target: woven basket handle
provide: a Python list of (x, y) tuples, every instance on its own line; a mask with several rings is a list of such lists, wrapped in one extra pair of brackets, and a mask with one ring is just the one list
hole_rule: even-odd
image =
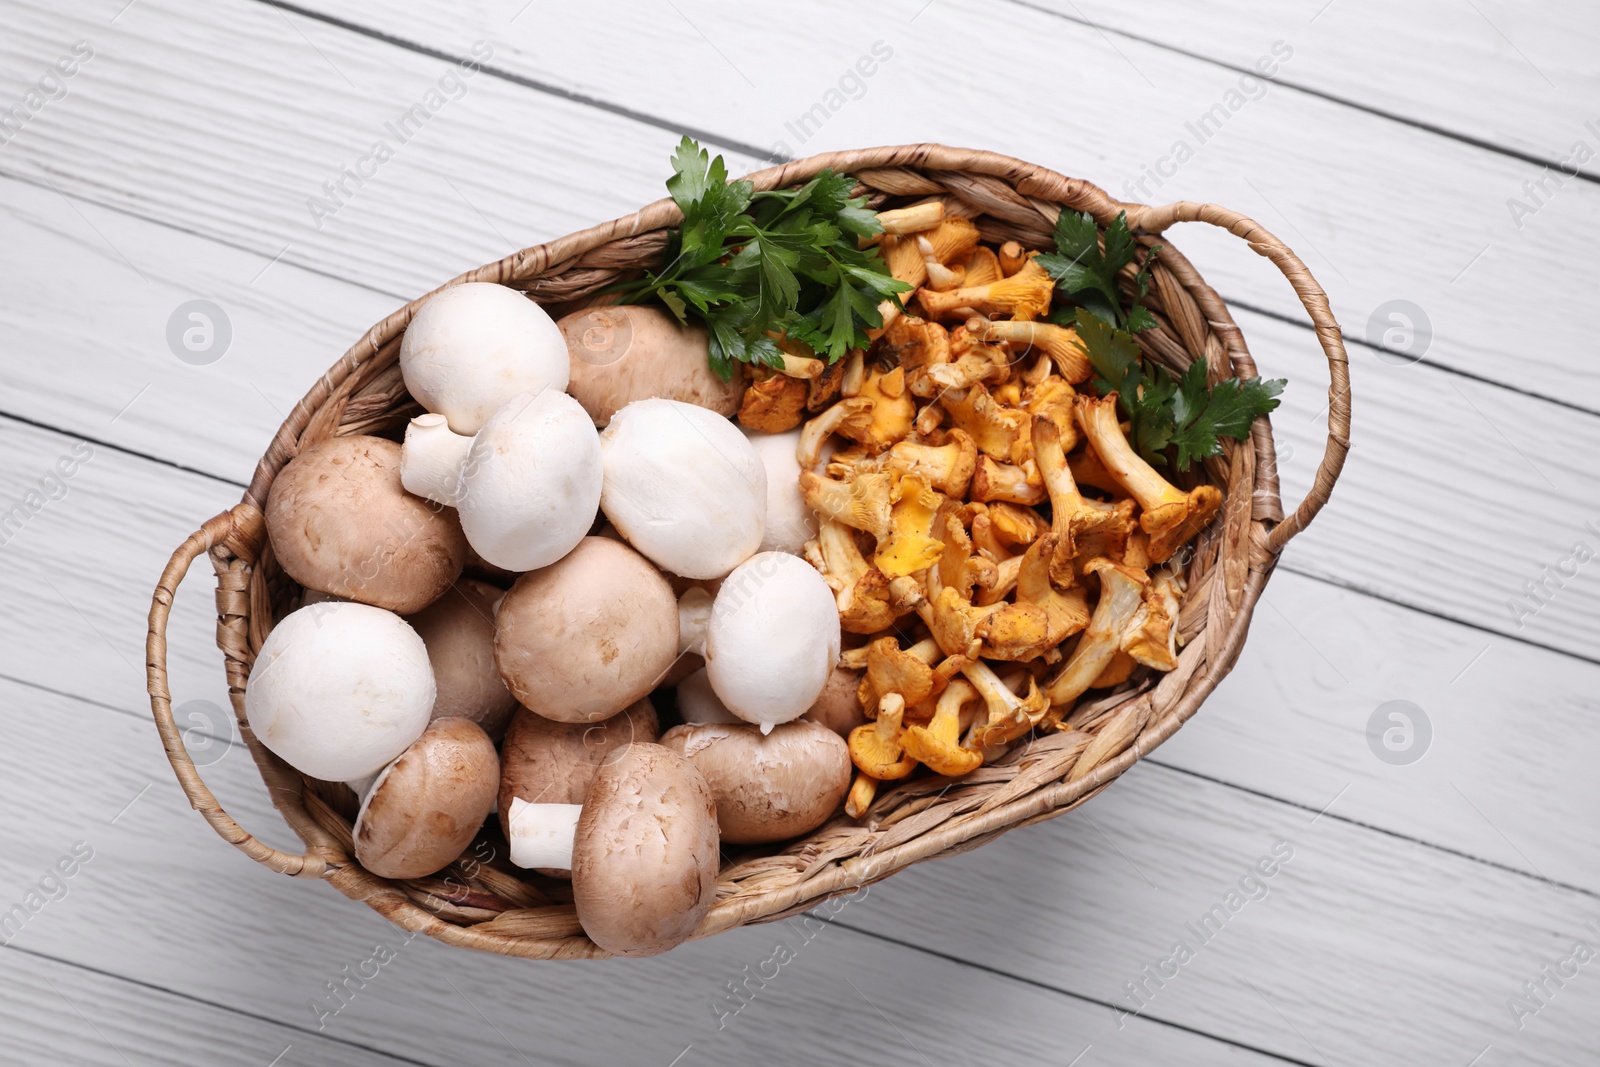
[(188, 753), (173, 715), (166, 666), (166, 626), (175, 593), (193, 560), (236, 533), (234, 512), (220, 513), (187, 538), (170, 559), (153, 594), (146, 644), (147, 684), (152, 710), (167, 756), (192, 807), (201, 813), (219, 835), (257, 862), (285, 875), (323, 878), (330, 868), (325, 860), (315, 855), (285, 853), (266, 845), (244, 830), (221, 806), (200, 775)]
[(1351, 411), (1348, 359), (1339, 327), (1324, 291), (1298, 256), (1276, 237), (1246, 215), (1212, 204), (1178, 202), (1162, 206), (1127, 205), (1130, 222), (1149, 233), (1158, 233), (1179, 222), (1200, 221), (1222, 229), (1246, 241), (1252, 250), (1270, 260), (1290, 283), (1312, 321), (1330, 370), (1328, 441), (1311, 490), (1297, 508), (1268, 535), (1267, 547), (1276, 555), (1309, 524), (1328, 501), (1348, 455)]

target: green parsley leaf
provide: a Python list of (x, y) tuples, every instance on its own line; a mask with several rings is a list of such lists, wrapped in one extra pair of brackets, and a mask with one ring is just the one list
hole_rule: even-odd
[(1167, 466), (1167, 449), (1176, 446), (1176, 468), (1187, 471), (1195, 460), (1221, 454), (1220, 436), (1246, 440), (1254, 417), (1276, 410), (1285, 381), (1229, 378), (1211, 389), (1207, 383), (1207, 366), (1203, 359), (1194, 362), (1180, 380), (1144, 358), (1132, 334), (1112, 328), (1086, 306), (1078, 308), (1074, 322), (1081, 345), (1098, 375), (1094, 384), (1103, 396), (1116, 392), (1120, 409), (1130, 425), (1129, 440), (1137, 452), (1155, 467)]
[(1132, 260), (1134, 243), (1127, 225), (1125, 213), (1120, 214), (1105, 231), (1103, 248), (1099, 230), (1090, 214), (1063, 210), (1058, 217), (1054, 233), (1057, 254), (1044, 253), (1037, 257), (1039, 265), (1056, 280), (1060, 292), (1114, 326), (1121, 324), (1117, 273)]
[(778, 365), (782, 355), (768, 333), (784, 333), (806, 343), (831, 362), (870, 343), (865, 331), (882, 326), (877, 304), (913, 288), (889, 275), (876, 248), (859, 249), (856, 239), (883, 232), (865, 197), (852, 197), (855, 179), (826, 169), (799, 188), (756, 193), (749, 181), (728, 182), (725, 164), (685, 136), (677, 148), (667, 189), (685, 217), (682, 226), (670, 236), (663, 267), (640, 281), (615, 286), (623, 302), (661, 301), (682, 321), (695, 316), (706, 323), (710, 337), (710, 363), (726, 379), (737, 361)]
[(1175, 428), (1172, 440), (1177, 448), (1177, 464), (1186, 470), (1194, 460), (1222, 454), (1219, 438), (1225, 436), (1240, 440), (1247, 439), (1254, 417), (1274, 411), (1281, 402), (1277, 399), (1287, 383), (1284, 379), (1265, 380), (1229, 378), (1208, 389), (1206, 361), (1202, 358), (1193, 363), (1183, 377), (1171, 407)]

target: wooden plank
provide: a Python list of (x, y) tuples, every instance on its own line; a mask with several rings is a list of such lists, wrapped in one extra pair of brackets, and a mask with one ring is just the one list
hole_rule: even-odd
[[(250, 284), (259, 267), (249, 254), (145, 220), (107, 212), (99, 227), (116, 243), (139, 248), (152, 286), (128, 286), (125, 267), (94, 237), (63, 237), (67, 206), (49, 190), (3, 179), (9, 209), (0, 211), (0, 240), (38, 252), (0, 263), (0, 282), (20, 297), (0, 319), (0, 344), (15, 352), (51, 352), (51, 359), (19, 360), (0, 395), (0, 409), (244, 483), (286, 411), (353, 340), (399, 301), (283, 263)], [(1523, 583), (1544, 580), (1582, 538), (1598, 550), (1600, 511), (1584, 493), (1584, 456), (1600, 449), (1600, 419), (1424, 366), (1389, 364), (1358, 348), (1354, 385), (1359, 398), (1354, 451), (1333, 504), (1287, 556), (1292, 566), (1478, 625), (1592, 657), (1600, 643), (1600, 583), (1583, 570), (1535, 613)], [(1286, 501), (1292, 505), (1308, 488), (1322, 449), (1325, 366), (1309, 332), (1266, 316), (1238, 313), (1264, 374), (1290, 378), (1284, 406), (1275, 418)], [(237, 338), (217, 362), (198, 366), (181, 361), (165, 344), (166, 319), (193, 297), (192, 280), (202, 277)], [(93, 315), (78, 314), (79, 290), (40, 280), (71, 276), (99, 294)], [(1492, 494), (1462, 492), (1465, 461)], [(1448, 536), (1424, 536), (1422, 529), (1449, 531)]]
[(286, 1067), (317, 1063), (372, 1067), (419, 1062), (378, 1053), (319, 1034), (229, 1010), (186, 996), (138, 984), (21, 951), (9, 951), (0, 960), (0, 1028), (7, 1063), (69, 1063), (79, 1067), (128, 1067), (129, 1063), (158, 1063), (175, 1067), (213, 1067), (220, 1063)]
[[(0, 679), (0, 699), (33, 709), (7, 737), (23, 751), (45, 751), (71, 722), (78, 773), (66, 775), (46, 760), (21, 761), (0, 780), (0, 799), (40, 813), (21, 834), (9, 830), (0, 849), (0, 883), (19, 896), (79, 840), (93, 848), (59, 900), (44, 905), (14, 936), (14, 946), (127, 976), (291, 1027), (430, 1063), (470, 1062), (580, 1064), (633, 1062), (731, 1064), (790, 1061), (798, 1047), (818, 1062), (841, 1062), (869, 1048), (876, 1063), (916, 1065), (924, 1058), (1003, 1064), (1066, 1063), (1091, 1044), (1104, 1050), (1085, 1063), (1264, 1064), (1271, 1058), (1144, 1019), (1119, 1030), (1104, 1006), (845, 929), (791, 921), (728, 933), (651, 960), (572, 965), (542, 964), (466, 952), (405, 935), (326, 886), (274, 876), (223, 844), (185, 804), (143, 715), (104, 707)], [(241, 823), (273, 843), (288, 843), (248, 755), (237, 747), (205, 753), (205, 777)], [(334, 1014), (327, 984), (344, 982), (348, 966), (367, 980), (345, 986), (347, 1003)], [(752, 979), (741, 1007), (725, 986), (765, 971), (768, 985)], [(875, 887), (838, 914), (841, 920), (875, 907)], [(983, 1026), (950, 1024), (956, 1006), (986, 1020)], [(794, 951), (792, 961), (767, 965), (780, 938)]]
[[(0, 318), (0, 344), (9, 352), (33, 356), (13, 360), (0, 387), (0, 409), (239, 482), (246, 482), (275, 431), (296, 402), (365, 330), (404, 301), (281, 263), (264, 273), (260, 255), (94, 206), (96, 234), (55, 191), (16, 180), (0, 180), (0, 244), (29, 253), (0, 260), (0, 281), (12, 296)], [(189, 352), (180, 335), (197, 325), (182, 309), (198, 298), (213, 302), (212, 352)], [(136, 251), (149, 284), (140, 281), (107, 242)], [(169, 320), (180, 334), (176, 350), (168, 341)], [(84, 293), (95, 294), (87, 308)]]
[[(306, 202), (369, 152), (394, 118), (449, 73), (448, 62), (279, 10), (236, 0), (198, 12), (152, 0), (108, 30), (88, 12), (69, 19), (37, 2), (19, 8), (2, 54), (13, 68), (48, 63), (66, 37), (93, 29), (105, 53), (82, 70), (72, 96), (41, 116), (10, 144), (0, 171), (192, 229), (387, 291), (419, 292), (461, 268), (618, 213), (658, 194), (668, 132), (482, 74), (393, 154), (319, 229)], [(1131, 41), (1111, 52), (1097, 31), (1023, 8), (1009, 8), (1008, 61), (1015, 71), (1063, 70), (1055, 96), (1117, 87), (1120, 107), (979, 108), (940, 103), (990, 88), (976, 78), (952, 88), (947, 49), (989, 10), (950, 0), (903, 24), (898, 12), (843, 35), (847, 7), (832, 3), (784, 30), (784, 64), (756, 63), (739, 76), (716, 56), (757, 57), (769, 50), (773, 25), (762, 11), (740, 10), (592, 7), (571, 15), (540, 9), (509, 23), (483, 13), (446, 26), (400, 12), (382, 27), (464, 56), (480, 38), (512, 72), (614, 100), (647, 101), (672, 121), (725, 132), (723, 137), (803, 151), (896, 140), (981, 144), (1098, 180), (1119, 194), (1182, 135), (1197, 112), (1226, 99), (1238, 76), (1213, 64)], [(1513, 222), (1503, 205), (1528, 176), (1528, 164), (1314, 97), (1282, 91), (1241, 107), (1153, 197), (1213, 200), (1247, 210), (1299, 248), (1330, 290), (1353, 335), (1383, 337), (1393, 300), (1423, 308), (1432, 340), (1425, 346), (1390, 337), (1409, 351), (1487, 377), (1504, 375), (1503, 352), (1519, 352), (1517, 382), (1541, 394), (1600, 409), (1600, 370), (1564, 359), (1587, 342), (1576, 316), (1543, 316), (1535, 346), (1517, 315), (1482, 315), (1482, 308), (1580, 305), (1585, 295), (1579, 275), (1546, 269), (1549, 240), (1581, 242), (1600, 232), (1600, 190), (1579, 182), (1560, 192), (1560, 209)], [(1178, 239), (1228, 296), (1292, 314), (1292, 298), (1256, 258), (1223, 234), (1183, 232)], [(827, 96), (880, 38), (899, 56), (881, 64), (859, 100)], [(618, 60), (594, 65), (576, 43), (602, 23)], [(801, 142), (786, 129), (816, 104), (829, 116)], [(1403, 271), (1368, 269), (1375, 249), (1405, 250)], [(668, 87), (652, 61), (627, 61), (636, 56), (683, 55)], [(251, 38), (249, 57), (213, 48), (219, 32)], [(808, 69), (839, 72), (812, 80), (791, 73), (801, 58)], [(153, 106), (131, 115), (121, 103), (138, 93)], [(714, 29), (714, 46), (694, 27)]]
[[(784, 64), (761, 63), (774, 31), (762, 12), (692, 2), (645, 12), (615, 0), (582, 11), (535, 9), (512, 21), (487, 9), (463, 18), (419, 3), (388, 5), (380, 16), (348, 0), (309, 0), (306, 9), (454, 55), (487, 40), (495, 49), (490, 65), (566, 92), (615, 101), (649, 100), (651, 113), (787, 154), (923, 140), (996, 149), (1092, 180), (1127, 200), (1211, 200), (1249, 213), (1290, 243), (1312, 265), (1353, 337), (1384, 336), (1392, 300), (1421, 306), (1431, 329), (1430, 358), (1494, 378), (1502, 374), (1499, 352), (1527, 348), (1509, 316), (1502, 327), (1478, 313), (1485, 302), (1506, 303), (1505, 286), (1537, 302), (1544, 283), (1541, 242), (1564, 240), (1570, 227), (1600, 228), (1600, 188), (1568, 181), (1531, 200), (1522, 183), (1540, 177), (1535, 166), (1307, 94), (1238, 92), (1239, 75), (1208, 62), (1054, 17), (1024, 5), (948, 3), (864, 14), (841, 0), (815, 5), (783, 30)], [(1569, 36), (1550, 19), (1539, 27), (1542, 46), (1563, 35), (1558, 57), (1536, 50), (1564, 92), (1557, 93), (1528, 70), (1517, 84), (1474, 61), (1483, 47), (1507, 48), (1476, 15), (1445, 17), (1437, 0), (1423, 14), (1391, 6), (1373, 23), (1370, 0), (1352, 11), (1333, 8), (1305, 32), (1236, 31), (1263, 22), (1258, 15), (1218, 18), (1210, 10), (1125, 12), (1121, 18), (1181, 39), (1194, 22), (1239, 42), (1251, 65), (1278, 41), (1316, 53), (1324, 22), (1344, 25), (1338, 58), (1317, 61), (1353, 80), (1375, 68), (1436, 85), (1473, 127), (1490, 112), (1524, 125), (1537, 113), (1549, 124), (1540, 154), (1566, 156), (1579, 138), (1600, 152), (1600, 115), (1585, 110), (1593, 96), (1592, 27)], [(1287, 288), (1263, 276), (1265, 266), (1221, 235), (1187, 228), (1174, 236), (1226, 295), (1298, 315)], [(1033, 106), (982, 106), (1005, 96), (996, 83), (950, 70), (949, 43), (1003, 18), (1009, 85), (1019, 78), (1037, 94)], [(1524, 382), (1542, 394), (1600, 408), (1600, 377), (1530, 352)], [(655, 62), (593, 64), (580, 44), (596, 22), (608, 26), (608, 47), (682, 58), (666, 85)], [(1367, 268), (1373, 248), (1427, 249), (1400, 274)], [(1181, 139), (1194, 153), (1166, 180), (1134, 186)], [(895, 54), (864, 80), (852, 69), (877, 40)], [(1416, 75), (1418, 51), (1456, 72), (1445, 82)], [(1045, 100), (1097, 99), (1114, 86), (1118, 108), (1051, 106)], [(1496, 107), (1483, 107), (1481, 92), (1456, 92), (1454, 78), (1496, 87)], [(1492, 6), (1483, 8), (1515, 37), (1528, 23)], [(1535, 211), (1515, 219), (1507, 204), (1520, 197)], [(1191, 130), (1215, 104), (1221, 116), (1197, 134)], [(1564, 299), (1582, 301), (1582, 282), (1574, 277)], [(1542, 372), (1556, 373), (1574, 388), (1553, 388)], [(1293, 78), (1301, 52), (1294, 52), (1280, 72)], [(1389, 339), (1416, 352), (1403, 330)], [(1541, 212), (1558, 197), (1560, 211)]]
[[(928, 866), (924, 877), (891, 879), (859, 921), (867, 928), (922, 943), (935, 936), (960, 945), (960, 956), (1136, 1011), (1193, 1026), (1310, 1064), (1494, 1062), (1559, 1066), (1582, 1061), (1600, 1005), (1600, 987), (1582, 963), (1566, 964), (1580, 940), (1592, 960), (1600, 923), (1594, 895), (1563, 891), (1353, 826), (1296, 809), (1239, 803), (1238, 794), (1145, 764), (1081, 810), (1036, 828), (1009, 834), (978, 852)], [(1515, 1014), (1508, 1000), (1525, 995), (1524, 982), (1543, 980), (1546, 965), (1563, 970), (1569, 980)], [(1144, 984), (1137, 999), (1126, 983)]]
[(1201, 713), (1156, 753), (1157, 761), (1300, 804), (1310, 815), (1320, 811), (1600, 893), (1600, 847), (1570, 829), (1600, 802), (1600, 785), (1587, 769), (1600, 742), (1592, 711), (1600, 677), (1593, 664), (1431, 617), (1288, 573), (1278, 574), (1258, 607), (1245, 652), (1236, 670), (1208, 700)]
[[(1136, 15), (1123, 6), (1101, 0), (1021, 0), (1025, 4), (1108, 29), (1200, 55), (1245, 71), (1253, 70), (1266, 45), (1278, 38), (1292, 43), (1294, 54), (1278, 73), (1278, 80), (1409, 121), (1556, 163), (1568, 158), (1575, 139), (1600, 144), (1583, 126), (1597, 117), (1590, 105), (1600, 94), (1600, 74), (1589, 59), (1600, 46), (1600, 28), (1590, 21), (1562, 17), (1552, 10), (1503, 2), (1479, 2), (1474, 13), (1449, 0), (1427, 0), (1399, 6), (1372, 0), (1340, 0), (1276, 9), (1229, 0), (1199, 8), (1179, 3), (1155, 4)], [(1572, 164), (1593, 176), (1598, 173), (1592, 161)], [(1541, 168), (1530, 165), (1528, 177), (1537, 177)], [(1493, 86), (1492, 107), (1484, 90)]]

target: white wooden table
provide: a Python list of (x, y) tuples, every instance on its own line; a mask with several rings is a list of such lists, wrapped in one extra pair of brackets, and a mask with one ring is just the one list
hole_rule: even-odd
[[(1600, 12), (1575, 0), (1311, 0), (1124, 5), (1105, 0), (905, 0), (767, 5), (297, 0), (0, 0), (0, 812), (0, 1064), (1066, 1064), (1586, 1064), (1600, 1032), (1600, 847), (1595, 828), (1600, 679), (1600, 367), (1592, 331), (1600, 225)], [(478, 956), (403, 935), (326, 886), (273, 876), (222, 843), (186, 805), (159, 747), (143, 694), (142, 644), (149, 591), (169, 551), (202, 520), (230, 505), (283, 414), (354, 337), (400, 302), (477, 263), (613, 216), (659, 195), (670, 145), (687, 130), (750, 170), (762, 155), (923, 140), (992, 148), (1088, 178), (1127, 198), (1213, 200), (1249, 213), (1297, 247), (1328, 289), (1351, 343), (1356, 447), (1332, 507), (1284, 557), (1237, 670), (1182, 733), (1084, 810), (876, 886), (814, 938), (734, 1015), (727, 996), (796, 925), (739, 930), (649, 961), (552, 965)], [(1234, 307), (1264, 372), (1292, 379), (1277, 419), (1287, 497), (1304, 491), (1320, 450), (1326, 376), (1314, 341), (1283, 282), (1226, 236), (1173, 234)], [(206, 567), (186, 582), (170, 632), (176, 701), (225, 707)], [(208, 779), (240, 822), (280, 848), (293, 845), (242, 748), (206, 738), (201, 717), (192, 738)], [(198, 356), (168, 340), (193, 299), (220, 307), (230, 335)]]

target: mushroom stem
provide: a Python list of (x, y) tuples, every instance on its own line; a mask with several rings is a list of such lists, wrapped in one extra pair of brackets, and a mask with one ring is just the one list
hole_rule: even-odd
[(1117, 393), (1098, 400), (1085, 397), (1075, 398), (1075, 411), (1085, 434), (1106, 468), (1138, 502), (1142, 510), (1140, 525), (1150, 537), (1150, 559), (1156, 563), (1164, 563), (1186, 542), (1201, 532), (1211, 521), (1223, 503), (1222, 490), (1203, 483), (1187, 494), (1170, 484), (1136, 453), (1120, 429), (1117, 413)]
[(1038, 351), (1047, 355), (1067, 382), (1074, 384), (1085, 381), (1093, 375), (1093, 367), (1075, 329), (1040, 321), (1014, 320), (990, 320), (979, 317), (976, 321), (968, 319), (967, 328), (986, 342), (1000, 342), (1023, 352)]
[(930, 200), (918, 204), (877, 212), (877, 219), (886, 234), (902, 235), (932, 229), (944, 219), (944, 204), (942, 200)]
[(1082, 696), (1109, 665), (1123, 642), (1123, 636), (1143, 604), (1143, 594), (1150, 581), (1145, 574), (1102, 559), (1089, 562), (1086, 570), (1099, 575), (1102, 587), (1100, 598), (1087, 629), (1067, 664), (1047, 682), (1043, 690), (1051, 705), (1068, 705)]
[(456, 506), (459, 500), (460, 477), (474, 438), (452, 432), (444, 415), (427, 413), (412, 419), (405, 432), (401, 461), (401, 483), (408, 492), (446, 506)]
[(706, 633), (714, 602), (713, 595), (703, 588), (695, 586), (688, 589), (678, 601), (679, 636), (680, 654), (689, 653), (704, 656)]
[(968, 748), (980, 748), (1007, 743), (1026, 733), (1044, 718), (1051, 705), (1030, 674), (1027, 678), (1027, 695), (1019, 696), (982, 660), (967, 660), (960, 670), (985, 702), (988, 712), (987, 721), (975, 723), (965, 743)]
[(821, 360), (782, 352), (782, 365), (776, 369), (781, 373), (791, 377), (813, 380), (819, 378), (826, 369), (826, 364)]
[(1081, 568), (1094, 558), (1109, 558), (1122, 555), (1127, 539), (1127, 528), (1117, 513), (1102, 511), (1089, 505), (1077, 487), (1064, 453), (1057, 424), (1043, 415), (1033, 417), (1032, 441), (1038, 468), (1050, 499), (1053, 533), (1058, 541), (1050, 565), (1050, 577), (1065, 587), (1074, 583), (1074, 567)]
[(511, 862), (519, 867), (558, 870), (571, 870), (577, 823), (583, 806), (577, 804), (531, 803), (514, 796), (509, 810), (508, 823)]

